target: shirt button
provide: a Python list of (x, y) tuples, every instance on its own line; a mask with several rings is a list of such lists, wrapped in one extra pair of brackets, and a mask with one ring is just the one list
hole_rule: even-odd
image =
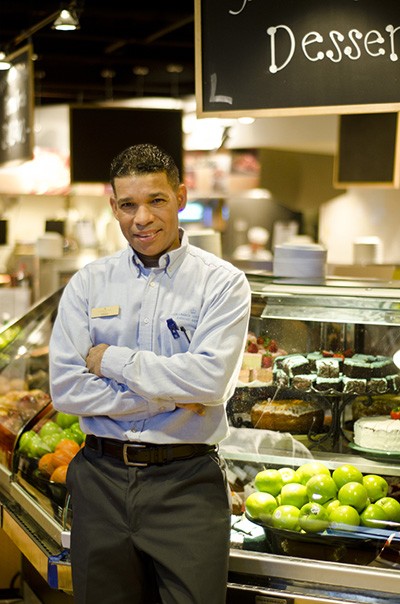
[(154, 281), (151, 281), (149, 284), (150, 287), (155, 287), (155, 285)]
[(149, 323), (149, 318), (146, 317), (144, 320), (144, 323), (147, 324)]

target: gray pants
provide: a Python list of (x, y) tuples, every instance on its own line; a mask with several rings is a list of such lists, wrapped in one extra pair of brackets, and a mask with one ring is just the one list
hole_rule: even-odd
[(212, 453), (188, 460), (176, 461), (161, 466), (129, 467), (110, 457), (103, 456), (86, 446), (75, 456), (68, 470), (67, 483), (72, 502), (71, 556), (74, 600), (77, 604), (221, 604), (225, 603), (229, 548), (230, 514), (225, 477), (217, 454)]

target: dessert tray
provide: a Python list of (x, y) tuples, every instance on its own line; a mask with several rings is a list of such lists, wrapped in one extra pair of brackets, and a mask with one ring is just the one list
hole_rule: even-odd
[(357, 453), (361, 454), (368, 459), (375, 461), (387, 461), (400, 462), (400, 451), (388, 451), (372, 449), (361, 447), (357, 445), (353, 442), (349, 442), (348, 447)]

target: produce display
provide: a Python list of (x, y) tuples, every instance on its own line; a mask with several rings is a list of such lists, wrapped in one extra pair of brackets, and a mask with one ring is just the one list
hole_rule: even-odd
[(344, 464), (331, 471), (320, 461), (314, 460), (305, 463), (295, 470), (291, 468), (266, 469), (257, 473), (254, 480), (255, 490), (246, 497), (245, 506), (247, 518), (272, 529), (283, 529), (291, 531), (307, 533), (323, 533), (334, 530), (343, 531), (357, 531), (361, 526), (379, 534), (380, 530), (398, 531), (400, 527), (400, 504), (395, 498), (388, 495), (389, 485), (385, 478), (376, 474), (362, 474), (360, 470), (350, 464)]
[(10, 380), (6, 380), (0, 376), (0, 386), (1, 390), (0, 395), (0, 462), (5, 464), (7, 467), (11, 467), (12, 452), (19, 433), (29, 420), (33, 419), (37, 414), (48, 406), (50, 402), (50, 397), (47, 393), (40, 389), (28, 389), (26, 383), (19, 379)]
[(58, 483), (65, 483), (66, 474), (68, 465), (85, 441), (85, 436), (80, 427), (78, 417), (58, 411), (53, 419), (47, 419), (36, 427), (23, 433), (18, 441), (18, 454), (26, 457), (33, 461), (33, 465), (37, 465), (34, 471), (36, 476)]
[(49, 408), (38, 420), (31, 429), (26, 429), (20, 436), (13, 456), (14, 478), (40, 505), (45, 510), (59, 521), (65, 523), (65, 512), (68, 507), (68, 491), (66, 485), (66, 476), (69, 464), (76, 454), (85, 443), (85, 434), (81, 431), (77, 416), (54, 411), (50, 402)]

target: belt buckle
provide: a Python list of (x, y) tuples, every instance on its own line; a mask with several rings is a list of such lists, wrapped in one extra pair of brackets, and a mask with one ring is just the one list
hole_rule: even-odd
[(129, 461), (128, 456), (128, 448), (146, 448), (146, 446), (141, 444), (129, 443), (124, 443), (123, 446), (122, 454), (125, 465), (129, 466), (142, 467), (146, 467), (150, 464), (147, 463), (139, 462), (133, 462)]

